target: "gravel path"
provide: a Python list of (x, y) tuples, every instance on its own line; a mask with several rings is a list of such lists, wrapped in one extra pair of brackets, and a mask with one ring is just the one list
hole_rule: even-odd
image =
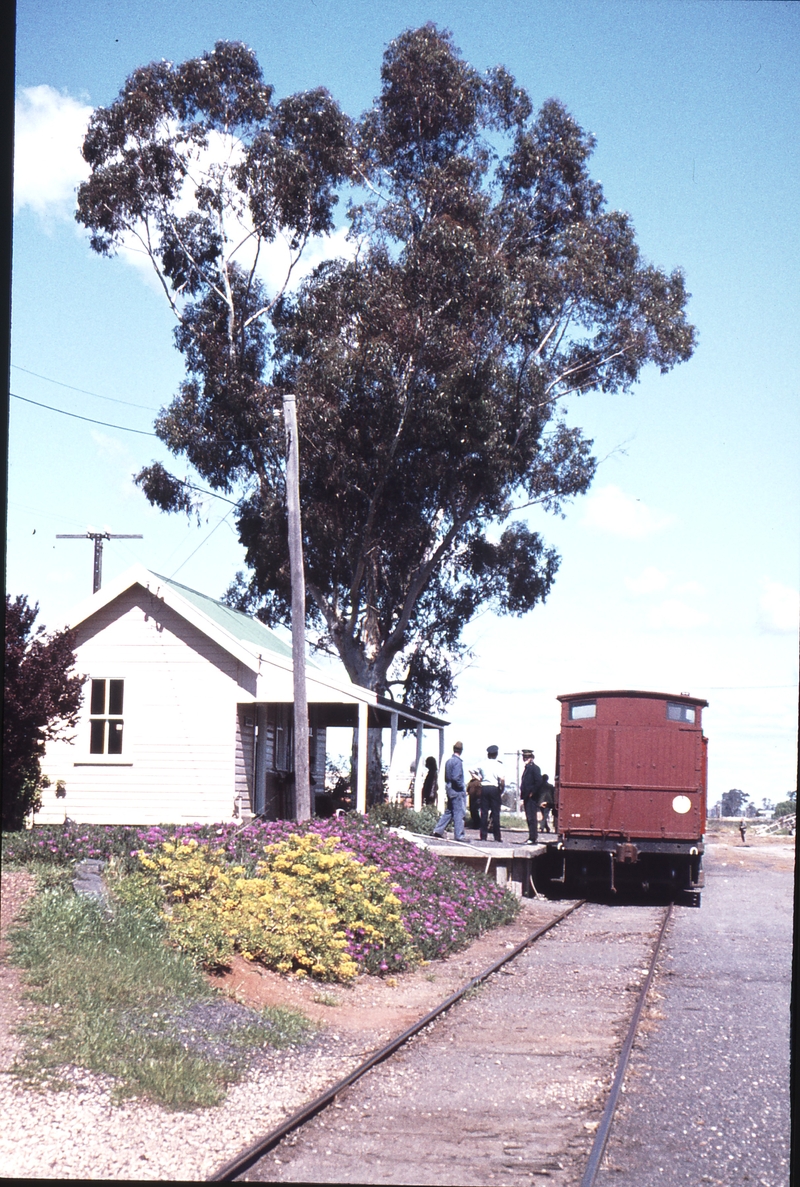
[(139, 1101), (112, 1104), (110, 1079), (70, 1070), (64, 1072), (72, 1087), (60, 1093), (36, 1092), (23, 1087), (7, 1074), (0, 1075), (0, 1174), (12, 1178), (76, 1178), (119, 1180), (202, 1180), (234, 1153), (251, 1142), (254, 1134), (272, 1127), (311, 1095), (316, 1095), (360, 1060), (360, 1048), (357, 1041), (348, 1046), (329, 1038), (300, 1053), (289, 1050), (265, 1059), (247, 1078), (230, 1090), (223, 1106), (196, 1112), (170, 1112)]
[(614, 1125), (596, 1187), (780, 1187), (789, 1185), (789, 1029), (793, 912), (793, 843), (770, 837), (772, 845), (744, 846), (710, 842), (705, 860), (706, 886), (701, 910), (676, 912), (669, 931), (657, 981), (658, 1020), (637, 1043), (629, 1066), (624, 1101)]

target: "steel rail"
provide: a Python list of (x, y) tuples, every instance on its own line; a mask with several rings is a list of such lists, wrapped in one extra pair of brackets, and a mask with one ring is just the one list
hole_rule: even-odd
[(538, 928), (510, 951), (490, 965), (394, 1039), (374, 1053), (325, 1092), (294, 1113), (282, 1123), (215, 1171), (206, 1181), (230, 1182), (250, 1167), (285, 1137), (332, 1103), (338, 1094), (358, 1080), (376, 1065), (384, 1061), (411, 1038), (459, 1001), (470, 991), (518, 955), (573, 912), (585, 904), (586, 900), (578, 900), (552, 920)]
[(631, 1020), (625, 1041), (621, 1050), (616, 1072), (583, 1176), (579, 1187), (593, 1187), (606, 1146), (624, 1080), (626, 1070), (642, 1011), (654, 976), (656, 964), (668, 923), (672, 915), (671, 903), (666, 912), (650, 962), (648, 973), (639, 995)]

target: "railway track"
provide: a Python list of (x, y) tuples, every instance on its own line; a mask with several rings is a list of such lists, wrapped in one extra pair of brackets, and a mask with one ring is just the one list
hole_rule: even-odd
[[(549, 1182), (592, 1187), (609, 1133), (627, 1062), (670, 913), (662, 909), (609, 907), (580, 901), (561, 909), (506, 955), (483, 970), (400, 1035), (367, 1058), (349, 1074), (217, 1170), (207, 1181), (288, 1181), (455, 1184)], [(623, 1033), (624, 1039), (611, 1090), (607, 1091), (608, 1069)]]

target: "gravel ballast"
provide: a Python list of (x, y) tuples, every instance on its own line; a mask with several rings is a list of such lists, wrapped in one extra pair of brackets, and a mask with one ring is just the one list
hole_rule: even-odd
[(59, 1092), (29, 1090), (5, 1071), (0, 1077), (0, 1174), (10, 1178), (79, 1178), (125, 1180), (203, 1180), (237, 1151), (251, 1143), (254, 1135), (276, 1126), (286, 1115), (357, 1065), (362, 1054), (358, 1040), (319, 1039), (301, 1051), (288, 1050), (266, 1056), (241, 1082), (230, 1089), (224, 1105), (195, 1112), (169, 1111), (137, 1100), (116, 1104), (112, 1100), (113, 1083), (109, 1078), (65, 1068), (63, 1074), (69, 1086)]

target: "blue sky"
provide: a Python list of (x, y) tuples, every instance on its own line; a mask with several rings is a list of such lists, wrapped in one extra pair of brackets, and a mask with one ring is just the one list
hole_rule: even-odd
[(544, 769), (552, 768), (560, 693), (622, 686), (706, 696), (711, 803), (732, 786), (774, 801), (796, 785), (800, 418), (798, 414), (798, 53), (800, 6), (790, 3), (580, 2), (405, 3), (319, 0), (174, 3), (18, 0), (17, 141), (12, 390), (16, 395), (129, 430), (90, 424), (12, 398), (7, 589), (39, 602), (46, 625), (60, 623), (91, 588), (91, 542), (55, 540), (56, 533), (106, 530), (145, 537), (104, 546), (105, 579), (137, 562), (219, 597), (243, 560), (226, 504), (211, 501), (200, 527), (151, 509), (130, 479), (150, 459), (168, 457), (151, 433), (153, 412), (170, 400), (183, 374), (166, 302), (148, 273), (131, 256), (110, 261), (93, 255), (72, 217), (82, 131), (92, 107), (110, 103), (133, 68), (159, 58), (179, 60), (201, 53), (222, 38), (250, 43), (278, 96), (325, 84), (350, 114), (359, 115), (378, 91), (382, 49), (402, 29), (433, 20), (451, 30), (465, 57), (479, 70), (503, 62), (538, 104), (555, 95), (598, 140), (592, 166), (611, 206), (631, 213), (643, 254), (663, 269), (684, 268), (700, 343), (693, 359), (665, 377), (651, 370), (630, 396), (584, 396), (569, 407), (569, 418), (593, 437), (601, 464), (592, 490), (560, 519), (540, 514), (530, 521), (562, 553), (562, 567), (548, 603), (523, 619), (483, 617), (466, 629), (475, 653), (447, 715), (470, 756), (494, 741), (505, 752), (532, 744)]

